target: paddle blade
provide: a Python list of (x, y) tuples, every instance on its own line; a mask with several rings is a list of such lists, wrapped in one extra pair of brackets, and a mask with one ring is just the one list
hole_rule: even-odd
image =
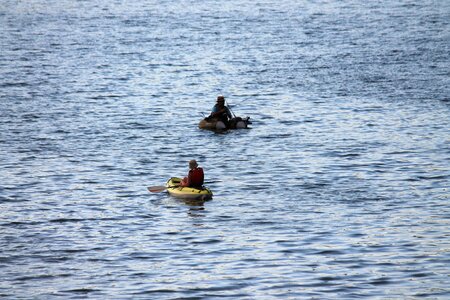
[(167, 189), (166, 188), (165, 186), (151, 186), (146, 188), (150, 191), (148, 192), (161, 192)]

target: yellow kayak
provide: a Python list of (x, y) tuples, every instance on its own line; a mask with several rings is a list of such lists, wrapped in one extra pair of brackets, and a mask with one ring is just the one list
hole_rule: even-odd
[(188, 187), (180, 187), (181, 178), (173, 177), (167, 181), (166, 185), (168, 193), (171, 195), (178, 198), (189, 199), (208, 200), (212, 198), (213, 194), (209, 189), (204, 187), (200, 189), (196, 188)]

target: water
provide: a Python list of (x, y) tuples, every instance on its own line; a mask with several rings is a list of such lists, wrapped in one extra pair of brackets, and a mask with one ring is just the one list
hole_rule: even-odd
[[(402, 1), (395, 3), (360, 1), (185, 1), (4, 1), (0, 2), (0, 172), (0, 297), (8, 299), (88, 298), (177, 299), (341, 299), (358, 298), (381, 299), (449, 299), (450, 247), (450, 168), (449, 101), (450, 6), (448, 1)], [(205, 170), (207, 185), (215, 194), (212, 202), (182, 202), (163, 193), (149, 193), (145, 187), (164, 184), (169, 177), (186, 175), (188, 160), (195, 158)], [(197, 129), (202, 113), (207, 114), (219, 94), (224, 94), (236, 114), (253, 118), (252, 129), (218, 134)]]

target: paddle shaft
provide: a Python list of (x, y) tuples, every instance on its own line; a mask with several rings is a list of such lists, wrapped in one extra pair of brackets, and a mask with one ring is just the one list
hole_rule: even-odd
[(147, 191), (151, 192), (155, 192), (153, 193), (165, 191), (168, 188), (174, 188), (179, 186), (168, 186), (170, 187), (162, 186), (151, 186), (146, 188), (149, 190)]
[(228, 102), (227, 100), (226, 102), (227, 106), (230, 111), (234, 117), (235, 119), (236, 117), (236, 116), (232, 110), (231, 111), (231, 107)]

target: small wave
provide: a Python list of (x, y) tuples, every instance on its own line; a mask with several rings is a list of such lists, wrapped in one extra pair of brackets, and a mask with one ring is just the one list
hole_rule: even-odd
[(73, 275), (69, 274), (42, 274), (38, 275), (33, 275), (20, 277), (14, 278), (15, 281), (19, 281), (21, 282), (26, 281), (45, 280), (50, 279), (63, 278), (70, 277)]
[(0, 88), (18, 87), (27, 87), (31, 85), (27, 82), (10, 82), (8, 83), (9, 82), (0, 84)]
[(430, 175), (428, 176), (422, 175), (415, 177), (419, 180), (442, 180), (450, 178), (450, 175)]
[(344, 252), (337, 250), (324, 250), (316, 252), (316, 254), (321, 255), (340, 255), (344, 254)]
[(195, 241), (191, 241), (192, 244), (217, 244), (222, 242), (222, 240), (216, 239), (206, 239), (208, 240)]
[(100, 292), (101, 290), (93, 288), (77, 288), (75, 289), (63, 290), (60, 292), (65, 293), (83, 294), (87, 294), (95, 292)]
[(376, 279), (368, 282), (370, 283), (368, 284), (377, 285), (375, 286), (384, 285), (393, 284), (394, 282), (388, 277), (381, 277)]

